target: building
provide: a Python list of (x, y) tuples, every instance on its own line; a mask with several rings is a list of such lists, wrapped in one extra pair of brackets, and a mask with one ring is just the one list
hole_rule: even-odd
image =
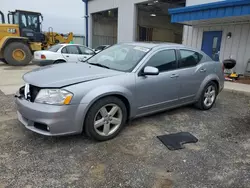
[(169, 10), (172, 19), (172, 23), (179, 23), (189, 25), (184, 27), (183, 43), (190, 46), (200, 49), (207, 53), (211, 57), (216, 60), (222, 60), (231, 58), (237, 60), (237, 64), (234, 70), (238, 73), (245, 74), (250, 74), (250, 0), (228, 0), (226, 1), (222, 1), (211, 3), (203, 4), (181, 8)]
[(112, 44), (117, 42), (136, 41), (152, 41), (150, 40), (158, 41), (162, 41), (181, 42), (182, 38), (183, 26), (180, 24), (171, 24), (171, 18), (168, 12), (168, 8), (185, 7), (185, 0), (156, 0), (152, 1), (138, 0), (89, 0), (88, 4), (89, 8), (89, 42), (93, 48), (101, 44)]
[(250, 74), (250, 0), (157, 0), (148, 1), (144, 0), (89, 0), (89, 43), (94, 47), (101, 44), (113, 44), (117, 42), (142, 41), (158, 41), (182, 43), (202, 50), (215, 60), (222, 60), (232, 58), (238, 61), (234, 71), (243, 74)]

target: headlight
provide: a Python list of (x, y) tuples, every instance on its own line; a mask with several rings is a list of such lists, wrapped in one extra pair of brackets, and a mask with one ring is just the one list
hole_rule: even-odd
[(61, 89), (41, 89), (38, 94), (35, 100), (36, 103), (52, 104), (55, 105), (66, 105), (70, 104), (71, 100), (73, 96), (73, 94), (65, 90)]

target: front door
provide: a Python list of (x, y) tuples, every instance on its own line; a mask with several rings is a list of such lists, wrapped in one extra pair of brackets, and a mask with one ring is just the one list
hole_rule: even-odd
[(138, 106), (137, 115), (141, 115), (167, 108), (176, 105), (178, 102), (178, 96), (179, 88), (177, 70), (177, 61), (176, 54), (175, 50), (164, 50), (155, 53), (146, 64), (145, 66), (151, 66), (155, 67), (159, 69), (159, 75), (149, 76), (142, 76), (138, 75), (136, 79), (136, 99)]
[(222, 32), (223, 31), (206, 31), (208, 32), (204, 32), (203, 35), (202, 48), (201, 50), (207, 54), (209, 56), (215, 61), (219, 61), (219, 55), (221, 46)]

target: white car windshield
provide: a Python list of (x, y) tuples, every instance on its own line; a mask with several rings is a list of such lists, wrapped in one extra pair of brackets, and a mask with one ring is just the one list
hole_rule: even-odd
[(144, 47), (126, 44), (119, 44), (112, 46), (101, 52), (92, 57), (92, 58), (88, 60), (88, 63), (93, 64), (120, 71), (128, 72), (132, 71), (134, 67), (138, 64), (141, 59), (148, 53), (150, 49)]
[(64, 45), (56, 44), (58, 45), (54, 45), (49, 48), (48, 51), (55, 52), (56, 52)]

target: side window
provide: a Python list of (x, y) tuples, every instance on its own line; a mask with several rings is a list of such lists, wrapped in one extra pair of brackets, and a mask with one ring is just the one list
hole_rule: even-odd
[(66, 47), (65, 46), (61, 51), (61, 53), (65, 53), (66, 55), (67, 51)]
[(28, 27), (33, 30), (37, 32), (39, 28), (38, 27), (38, 17), (33, 15), (28, 15)]
[(79, 48), (81, 52), (81, 54), (88, 55), (94, 55), (94, 52), (91, 50), (83, 46), (79, 46)]
[(159, 72), (163, 72), (165, 71), (172, 70), (176, 69), (177, 65), (175, 50), (165, 50), (157, 53), (152, 57), (151, 58), (146, 65), (147, 66), (151, 66), (155, 67), (159, 69)]
[(200, 62), (203, 57), (203, 55), (197, 52), (186, 50), (180, 50), (180, 68), (191, 67), (195, 66)]
[(70, 45), (71, 46), (66, 46), (67, 53), (70, 54), (80, 54), (78, 48), (76, 46)]
[(23, 13), (21, 16), (21, 28), (26, 28), (27, 26), (27, 20), (25, 15)]

